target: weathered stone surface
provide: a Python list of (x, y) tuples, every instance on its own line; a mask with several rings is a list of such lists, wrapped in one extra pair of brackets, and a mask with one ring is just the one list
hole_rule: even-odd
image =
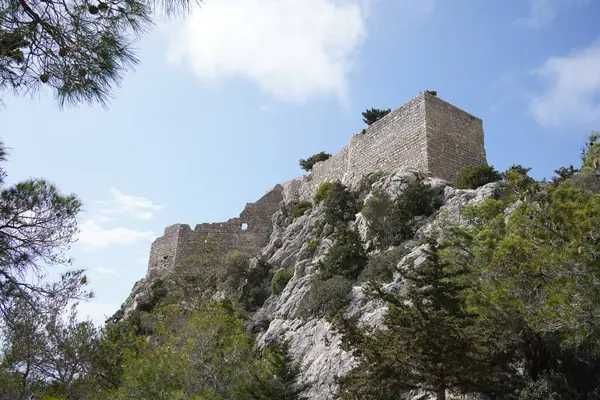
[[(290, 214), (295, 201), (312, 198), (319, 185), (325, 181), (338, 179), (355, 190), (364, 176), (372, 172), (383, 171), (387, 174), (371, 187), (385, 189), (394, 198), (411, 182), (423, 179), (434, 186), (444, 186), (443, 218), (421, 218), (415, 240), (440, 229), (445, 220), (460, 224), (460, 211), (469, 204), (477, 203), (493, 196), (497, 184), (491, 184), (477, 190), (455, 190), (447, 185), (465, 165), (486, 164), (482, 124), (481, 120), (430, 94), (424, 92), (366, 129), (365, 133), (352, 136), (348, 145), (328, 160), (316, 164), (310, 174), (276, 186), (255, 203), (248, 203), (239, 217), (222, 223), (198, 224), (193, 231), (188, 225), (177, 224), (166, 228), (165, 234), (153, 243), (146, 278), (137, 283), (115, 319), (123, 318), (152, 299), (151, 284), (153, 280), (173, 272), (176, 265), (193, 252), (201, 240), (210, 237), (216, 238), (222, 252), (237, 250), (260, 255), (275, 268), (294, 268), (294, 275), (279, 295), (270, 297), (248, 322), (251, 332), (259, 332), (257, 339), (259, 347), (275, 339), (289, 339), (291, 343), (291, 356), (301, 364), (300, 380), (312, 384), (307, 394), (310, 399), (335, 399), (337, 390), (336, 378), (345, 374), (355, 364), (351, 356), (343, 351), (328, 322), (320, 319), (301, 320), (295, 316), (303, 297), (309, 289), (315, 266), (326, 254), (332, 244), (333, 227), (325, 226), (318, 235), (324, 215), (324, 204), (316, 205), (299, 218), (293, 219)], [(357, 286), (352, 289), (351, 303), (345, 313), (359, 316), (361, 323), (381, 327), (387, 308), (366, 296), (362, 287)], [(415, 241), (412, 250), (399, 263), (398, 268), (416, 268), (425, 261), (422, 249)], [(354, 225), (366, 242), (373, 237), (362, 215), (358, 214)], [(397, 273), (392, 283), (384, 285), (383, 290), (398, 292), (405, 288)], [(430, 398), (424, 393), (414, 393), (412, 400)], [(307, 244), (318, 236), (319, 242), (315, 249)]]
[[(320, 205), (287, 227), (275, 226), (271, 243), (275, 236), (282, 239), (282, 247), (270, 258), (269, 262), (278, 265), (295, 268), (295, 274), (279, 296), (270, 298), (265, 304), (261, 312), (272, 319), (266, 330), (256, 337), (260, 347), (274, 340), (287, 339), (291, 341), (291, 356), (301, 364), (301, 381), (312, 383), (308, 393), (310, 399), (335, 399), (337, 390), (336, 378), (345, 374), (353, 367), (355, 361), (339, 347), (339, 338), (332, 333), (330, 324), (326, 321), (318, 319), (303, 320), (295, 317), (296, 311), (303, 297), (310, 288), (310, 281), (316, 263), (325, 256), (332, 243), (329, 238), (323, 239), (317, 250), (309, 256), (300, 250), (314, 233), (314, 229), (323, 216), (324, 209)], [(443, 213), (446, 222), (461, 224), (459, 213), (465, 206), (482, 202), (493, 196), (496, 190), (497, 184), (489, 184), (476, 190), (457, 190), (447, 186), (444, 180), (430, 180), (418, 172), (402, 169), (391, 174), (372, 185), (392, 193), (398, 193), (406, 187), (407, 182), (413, 179), (426, 179), (428, 183), (438, 186), (444, 186), (444, 204), (436, 215)], [(370, 298), (364, 292), (364, 286), (355, 286), (352, 291), (350, 304), (345, 312), (345, 316), (358, 316), (360, 323), (384, 329), (383, 320), (388, 308), (381, 302)], [(426, 261), (424, 250), (425, 246), (415, 240), (403, 243), (413, 248), (397, 265), (398, 270), (417, 268)], [(443, 221), (433, 218), (421, 220), (423, 225), (417, 232), (416, 238), (439, 229)], [(406, 288), (400, 274), (396, 271), (393, 282), (381, 286), (384, 291), (399, 293)], [(421, 392), (413, 392), (411, 399), (432, 399), (431, 395)], [(361, 214), (358, 214), (355, 226), (360, 229)]]
[(422, 172), (427, 175), (452, 181), (464, 166), (487, 164), (484, 143), (483, 129), (481, 120), (441, 99), (426, 92), (422, 92), (410, 101), (367, 128), (364, 134), (357, 134), (352, 136), (349, 144), (329, 159), (315, 164), (310, 174), (295, 179), (284, 184), (284, 200), (293, 201), (312, 198), (319, 185), (324, 182), (338, 179), (351, 188), (355, 188), (363, 176), (376, 171), (391, 172), (401, 167), (409, 167)]
[(176, 224), (166, 228), (163, 235), (155, 240), (152, 245), (148, 264), (147, 279), (152, 279), (164, 276), (174, 270), (175, 266), (187, 257), (191, 255), (198, 246), (200, 242), (209, 237), (215, 238), (222, 254), (234, 249), (251, 254), (256, 254), (268, 243), (272, 229), (271, 217), (279, 209), (282, 198), (282, 185), (277, 185), (255, 203), (248, 203), (238, 218), (233, 218), (223, 223), (211, 223), (197, 224), (193, 231), (188, 224)]

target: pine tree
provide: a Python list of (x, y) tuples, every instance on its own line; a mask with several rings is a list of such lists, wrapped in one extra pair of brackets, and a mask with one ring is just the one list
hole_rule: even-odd
[(363, 122), (369, 126), (380, 119), (387, 115), (387, 114), (391, 112), (391, 109), (378, 109), (372, 108), (370, 109), (365, 110), (367, 111), (361, 113), (363, 118)]
[(428, 239), (427, 262), (416, 268), (402, 272), (408, 289), (402, 294), (390, 294), (373, 285), (374, 296), (389, 302), (389, 310), (384, 320), (387, 330), (378, 330), (362, 328), (350, 323), (341, 324), (345, 346), (353, 349), (360, 362), (356, 369), (341, 381), (341, 395), (343, 399), (397, 399), (401, 392), (417, 389), (433, 392), (438, 400), (446, 400), (446, 390), (465, 391), (476, 391), (481, 385), (482, 375), (489, 372), (486, 366), (489, 353), (484, 336), (476, 315), (468, 311), (463, 300), (462, 291), (468, 287), (467, 270), (460, 266), (451, 265), (440, 257), (440, 246), (432, 239)]
[(201, 0), (160, 0), (156, 1), (136, 0), (87, 1), (33, 0), (2, 0), (0, 4), (0, 105), (4, 92), (11, 91), (17, 94), (26, 94), (44, 87), (51, 89), (60, 105), (76, 105), (82, 102), (106, 104), (115, 87), (119, 86), (125, 73), (139, 62), (134, 49), (135, 40), (148, 31), (152, 24), (152, 14), (157, 11), (164, 11), (167, 15), (189, 10), (194, 3), (201, 3)]
[(266, 367), (261, 371), (262, 373), (256, 375), (252, 384), (247, 387), (242, 398), (250, 400), (297, 400), (306, 399), (301, 393), (308, 387), (305, 385), (298, 385), (297, 378), (300, 371), (298, 365), (294, 363), (289, 353), (289, 344), (287, 343), (275, 343), (268, 347), (265, 352), (265, 359)]

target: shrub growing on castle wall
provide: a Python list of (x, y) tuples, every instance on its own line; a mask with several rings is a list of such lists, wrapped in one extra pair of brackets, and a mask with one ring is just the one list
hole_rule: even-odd
[(361, 113), (363, 118), (363, 122), (368, 125), (370, 126), (371, 125), (385, 116), (392, 111), (390, 110), (392, 109), (378, 109), (373, 108), (369, 109), (365, 110), (367, 111)]
[(312, 203), (309, 201), (305, 201), (305, 200), (296, 203), (292, 211), (292, 216), (294, 219), (299, 217), (303, 215), (308, 210), (312, 208)]
[(277, 270), (274, 276), (271, 283), (271, 295), (279, 295), (283, 290), (287, 284), (294, 274), (294, 268), (285, 268)]
[(483, 165), (477, 165), (473, 166), (468, 166), (461, 169), (456, 180), (455, 181), (453, 186), (458, 189), (475, 189), (489, 183), (501, 180), (501, 174), (495, 170), (493, 166)]
[(317, 162), (324, 161), (330, 158), (331, 154), (324, 152), (320, 152), (306, 159), (302, 159), (298, 162), (303, 170), (307, 171), (311, 171), (313, 167)]

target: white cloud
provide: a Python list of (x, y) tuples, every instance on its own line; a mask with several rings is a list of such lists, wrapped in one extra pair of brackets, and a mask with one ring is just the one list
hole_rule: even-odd
[(103, 209), (102, 212), (104, 214), (103, 218), (106, 219), (106, 216), (122, 216), (139, 220), (150, 220), (154, 215), (154, 211), (162, 210), (163, 206), (154, 204), (152, 201), (144, 197), (123, 194), (122, 192), (112, 186), (109, 190), (113, 198), (108, 208)]
[(587, 128), (596, 129), (600, 126), (600, 40), (587, 48), (562, 57), (553, 57), (548, 59), (543, 66), (534, 72), (544, 84), (544, 89), (535, 95), (530, 104), (530, 111), (539, 123), (548, 126), (581, 125), (587, 125)]
[(255, 81), (262, 90), (281, 99), (301, 101), (311, 96), (321, 94), (333, 94), (344, 98), (348, 83), (348, 74), (352, 67), (354, 56), (361, 46), (366, 36), (365, 24), (367, 11), (361, 0), (219, 0), (207, 2), (171, 31), (172, 41), (167, 56), (172, 63), (184, 65), (192, 70), (199, 78), (211, 80), (226, 77), (241, 76)]
[[(78, 238), (79, 243), (87, 250), (105, 248), (114, 245), (130, 245), (147, 242), (152, 240), (156, 237), (153, 231), (131, 229), (123, 226), (109, 227), (105, 225), (110, 222), (114, 223), (122, 220), (125, 218), (146, 221), (154, 217), (155, 211), (162, 210), (163, 206), (154, 204), (152, 201), (144, 197), (136, 196), (125, 194), (113, 187), (108, 189), (112, 197), (110, 201), (98, 202), (104, 206), (99, 213), (89, 218), (81, 223)], [(98, 270), (96, 271), (102, 273), (102, 271)], [(103, 271), (106, 274), (108, 270)]]
[(78, 238), (80, 243), (89, 249), (92, 248), (96, 249), (108, 247), (114, 245), (130, 245), (152, 241), (156, 237), (153, 231), (139, 231), (123, 227), (107, 228), (102, 226), (94, 220), (90, 219), (83, 222), (80, 226), (80, 232)]
[(537, 29), (547, 26), (557, 15), (558, 9), (569, 6), (576, 5), (584, 5), (589, 3), (589, 0), (529, 0), (530, 13), (528, 17), (519, 19), (516, 21), (518, 25), (528, 28)]

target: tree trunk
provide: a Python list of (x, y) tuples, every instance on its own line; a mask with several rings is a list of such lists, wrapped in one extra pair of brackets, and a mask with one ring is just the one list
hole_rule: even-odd
[(446, 390), (445, 385), (437, 390), (437, 394), (436, 396), (437, 400), (446, 400)]

